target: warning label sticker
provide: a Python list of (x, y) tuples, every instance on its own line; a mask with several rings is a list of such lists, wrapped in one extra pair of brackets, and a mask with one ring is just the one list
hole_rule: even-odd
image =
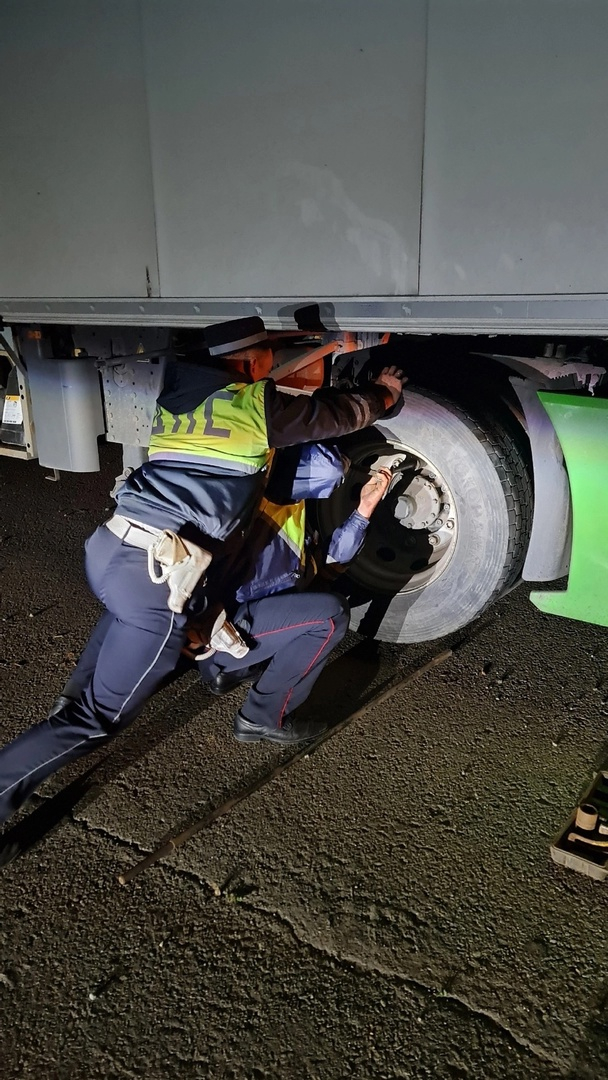
[(2, 419), (2, 424), (8, 424), (21, 425), (23, 421), (23, 415), (22, 404), (20, 396), (7, 396), (5, 398)]

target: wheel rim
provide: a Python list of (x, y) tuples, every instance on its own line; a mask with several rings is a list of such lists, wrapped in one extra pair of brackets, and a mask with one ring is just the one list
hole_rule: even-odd
[(372, 592), (393, 595), (412, 592), (425, 588), (445, 571), (454, 553), (458, 534), (458, 521), (453, 493), (445, 479), (431, 461), (403, 443), (375, 439), (361, 444), (349, 451), (351, 466), (344, 483), (331, 498), (318, 503), (318, 519), (322, 532), (328, 536), (345, 521), (358, 504), (360, 491), (379, 460), (389, 455), (398, 459), (389, 491), (372, 516), (361, 552), (349, 567), (349, 578)]

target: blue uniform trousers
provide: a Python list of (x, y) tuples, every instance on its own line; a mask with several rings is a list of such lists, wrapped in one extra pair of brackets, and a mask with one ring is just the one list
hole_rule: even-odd
[(86, 546), (86, 570), (91, 589), (107, 608), (86, 648), (83, 669), (87, 673), (78, 698), (55, 715), (29, 729), (0, 751), (0, 822), (4, 821), (25, 801), (44, 779), (66, 764), (92, 751), (135, 719), (158, 686), (175, 668), (183, 646), (188, 615), (171, 613), (167, 606), (168, 586), (155, 584), (150, 579), (147, 566), (147, 552), (125, 544), (102, 525), (88, 540)]
[[(232, 620), (252, 644), (248, 659), (250, 667), (269, 660), (264, 671), (251, 688), (240, 711), (248, 720), (267, 727), (280, 727), (284, 718), (308, 697), (332, 650), (344, 638), (349, 622), (348, 605), (343, 597), (330, 593), (293, 593), (289, 592), (240, 604)], [(205, 682), (221, 672), (245, 672), (242, 660), (218, 651), (211, 659), (198, 662), (201, 677)]]
[[(209, 681), (219, 673), (237, 671), (243, 675), (258, 664), (268, 662), (263, 674), (257, 678), (241, 710), (248, 720), (270, 727), (280, 726), (284, 717), (305, 701), (333, 649), (343, 638), (349, 623), (348, 605), (344, 597), (329, 593), (295, 593), (289, 592), (243, 603), (237, 609), (232, 619), (250, 643), (247, 667), (243, 667), (243, 659), (237, 659), (226, 653), (218, 652), (208, 660), (199, 661), (196, 666), (204, 683)], [(96, 665), (97, 658), (112, 618), (108, 611), (101, 616), (63, 692), (75, 698), (87, 684)]]
[[(86, 569), (91, 588), (106, 607), (65, 690), (79, 696), (58, 713), (29, 729), (0, 751), (0, 822), (5, 821), (32, 793), (44, 779), (68, 763), (92, 751), (132, 722), (158, 687), (172, 674), (180, 658), (188, 614), (172, 614), (167, 607), (167, 586), (152, 583), (147, 572), (147, 552), (126, 545), (102, 526), (86, 544)], [(346, 600), (332, 593), (287, 593), (241, 604), (233, 620), (247, 636), (252, 646), (248, 657), (251, 665), (269, 661), (266, 668), (250, 691), (241, 711), (251, 721), (270, 727), (281, 725), (285, 716), (306, 699), (335, 645), (343, 638), (349, 622)], [(243, 662), (225, 653), (219, 653), (197, 665), (204, 681), (223, 671), (243, 670)]]

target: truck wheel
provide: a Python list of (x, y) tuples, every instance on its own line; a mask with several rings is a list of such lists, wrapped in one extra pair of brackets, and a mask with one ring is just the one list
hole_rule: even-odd
[(517, 580), (523, 564), (531, 527), (532, 485), (527, 465), (525, 438), (512, 419), (481, 404), (471, 409), (419, 388), (408, 388), (400, 414), (348, 439), (344, 447), (353, 462), (345, 483), (330, 499), (316, 504), (320, 532), (328, 537), (357, 504), (360, 489), (379, 456), (398, 455), (394, 479), (386, 496), (372, 517), (363, 548), (340, 585), (351, 601), (353, 629), (382, 640), (403, 643), (430, 641), (465, 627)]

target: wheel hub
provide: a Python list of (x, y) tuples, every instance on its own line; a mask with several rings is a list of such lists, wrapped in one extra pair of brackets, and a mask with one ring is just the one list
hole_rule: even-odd
[(439, 516), (441, 507), (441, 495), (432, 482), (421, 474), (414, 476), (405, 492), (397, 499), (394, 512), (396, 519), (404, 526), (409, 529), (428, 528), (435, 524)]
[(358, 503), (361, 487), (389, 450), (400, 455), (393, 466), (393, 478), (387, 494), (372, 516), (363, 548), (349, 569), (349, 576), (368, 590), (393, 595), (421, 589), (443, 573), (454, 551), (457, 535), (457, 519), (454, 510), (454, 498), (446, 482), (432, 463), (410, 448), (375, 440), (370, 444), (362, 444), (351, 451), (351, 468), (344, 484), (331, 499), (318, 503), (319, 524), (325, 536), (346, 519)]

